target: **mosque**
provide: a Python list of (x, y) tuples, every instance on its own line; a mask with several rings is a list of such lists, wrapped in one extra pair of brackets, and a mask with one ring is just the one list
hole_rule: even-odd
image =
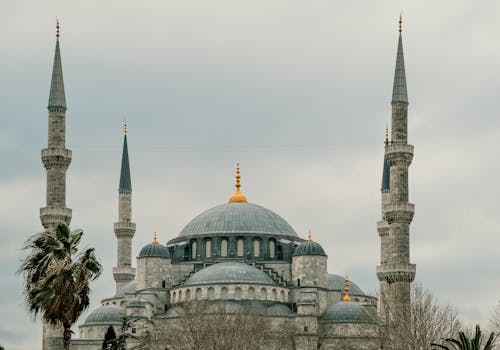
[[(271, 210), (249, 202), (241, 189), (239, 164), (236, 170), (236, 189), (227, 202), (206, 210), (188, 222), (177, 236), (164, 244), (160, 243), (155, 235), (151, 243), (142, 248), (133, 268), (131, 252), (136, 226), (132, 217), (132, 185), (129, 163), (126, 126), (125, 131), (118, 193), (119, 203), (118, 221), (113, 224), (117, 242), (117, 264), (112, 270), (117, 292), (103, 301), (79, 326), (80, 335), (71, 342), (74, 350), (102, 350), (104, 336), (110, 326), (120, 335), (125, 319), (130, 322), (131, 343), (142, 341), (141, 348), (159, 350), (184, 348), (173, 343), (167, 334), (193, 316), (193, 310), (207, 315), (226, 314), (231, 318), (241, 314), (255, 315), (267, 327), (265, 335), (270, 338), (286, 335), (279, 348), (292, 350), (343, 349), (375, 350), (381, 348), (380, 328), (385, 326), (384, 315), (388, 305), (396, 305), (408, 311), (410, 300), (410, 284), (415, 276), (415, 265), (409, 262), (409, 226), (413, 218), (414, 206), (408, 200), (408, 169), (413, 157), (413, 147), (407, 143), (407, 118), (408, 104), (400, 19), (399, 36), (392, 99), (391, 135), (386, 134), (383, 164), (381, 198), (382, 214), (376, 228), (381, 239), (380, 265), (375, 268), (380, 284), (380, 299), (366, 294), (358, 285), (347, 278), (327, 271), (327, 256), (322, 246), (309, 235), (306, 239), (300, 238), (286, 220)], [(65, 145), (65, 123), (66, 107), (58, 29), (48, 107), (49, 115), (48, 147), (42, 150), (42, 160), (47, 172), (47, 190), (46, 207), (39, 209), (43, 227), (50, 228), (62, 221), (69, 225), (72, 213), (65, 203), (66, 174), (72, 155)], [(43, 350), (60, 350), (61, 333), (55, 328), (44, 324)]]

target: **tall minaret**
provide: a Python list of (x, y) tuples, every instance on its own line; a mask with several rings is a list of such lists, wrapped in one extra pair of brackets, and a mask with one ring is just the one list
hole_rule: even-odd
[(409, 203), (408, 178), (408, 170), (413, 157), (413, 146), (407, 143), (407, 122), (408, 102), (402, 42), (402, 22), (400, 16), (399, 25), (399, 38), (392, 98), (392, 111), (391, 140), (386, 140), (384, 163), (384, 178), (382, 191), (383, 203), (383, 219), (379, 224), (379, 233), (381, 237), (382, 244), (381, 265), (377, 267), (377, 275), (380, 282), (380, 300), (382, 312), (389, 312), (389, 318), (404, 321), (410, 316), (410, 284), (415, 278), (416, 266), (410, 263), (409, 227), (414, 215), (414, 205)]
[[(40, 209), (40, 218), (44, 228), (48, 229), (62, 222), (68, 225), (70, 224), (72, 213), (71, 209), (66, 208), (66, 172), (71, 162), (72, 152), (65, 148), (65, 116), (66, 106), (59, 41), (60, 33), (59, 21), (57, 22), (56, 29), (56, 44), (50, 90), (48, 105), (48, 147), (41, 150), (41, 158), (47, 173), (46, 206)], [(43, 327), (43, 337), (42, 350), (62, 349), (63, 339), (62, 337), (63, 333), (62, 327), (48, 324), (44, 322)]]
[(131, 208), (132, 192), (127, 142), (127, 125), (125, 122), (124, 127), (124, 137), (119, 189), (119, 201), (118, 222), (114, 223), (114, 231), (118, 240), (117, 249), (117, 266), (113, 268), (113, 275), (116, 282), (116, 288), (117, 290), (125, 284), (135, 278), (135, 269), (131, 265), (131, 261), (132, 239), (136, 230), (136, 224), (131, 221), (132, 217), (132, 206)]
[(64, 222), (68, 226), (71, 220), (72, 213), (71, 209), (66, 208), (66, 172), (71, 161), (72, 154), (71, 151), (65, 148), (65, 118), (66, 106), (59, 41), (59, 21), (57, 24), (56, 44), (52, 76), (48, 106), (49, 115), (48, 132), (48, 147), (42, 150), (41, 154), (43, 163), (47, 171), (46, 207), (40, 209), (40, 216), (42, 224), (46, 229), (60, 222)]

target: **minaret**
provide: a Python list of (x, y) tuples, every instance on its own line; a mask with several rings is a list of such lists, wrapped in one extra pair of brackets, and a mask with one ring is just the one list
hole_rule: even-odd
[(406, 321), (410, 313), (410, 284), (415, 278), (416, 266), (410, 263), (409, 227), (414, 215), (414, 205), (409, 203), (408, 178), (408, 170), (413, 157), (413, 146), (407, 143), (407, 122), (408, 102), (404, 61), (402, 39), (402, 21), (400, 16), (399, 23), (399, 38), (392, 98), (392, 112), (391, 141), (386, 140), (384, 163), (384, 171), (382, 192), (383, 210), (383, 219), (379, 224), (379, 232), (382, 242), (381, 265), (377, 267), (377, 275), (380, 282), (380, 303), (383, 317), (388, 315), (391, 320)]
[[(43, 164), (47, 172), (46, 206), (40, 209), (40, 217), (42, 225), (45, 229), (49, 229), (62, 222), (69, 226), (72, 215), (72, 210), (66, 207), (66, 172), (71, 162), (72, 155), (71, 151), (65, 148), (65, 118), (66, 106), (61, 59), (59, 43), (60, 31), (59, 21), (57, 21), (56, 30), (56, 44), (51, 82), (48, 105), (48, 146), (40, 152)], [(42, 350), (62, 349), (63, 341), (63, 330), (61, 326), (56, 326), (43, 322), (43, 337)]]
[(136, 230), (136, 224), (131, 221), (132, 219), (132, 192), (128, 152), (127, 141), (127, 124), (125, 121), (124, 128), (124, 134), (122, 158), (120, 178), (119, 189), (119, 199), (118, 222), (114, 223), (114, 229), (117, 239), (117, 266), (113, 268), (113, 275), (116, 282), (116, 288), (117, 290), (125, 284), (135, 278), (135, 269), (131, 265), (131, 261), (132, 239)]
[(42, 161), (47, 172), (46, 206), (40, 209), (40, 216), (42, 224), (46, 229), (60, 222), (65, 222), (68, 226), (71, 220), (72, 213), (71, 209), (66, 208), (66, 172), (71, 162), (72, 152), (65, 148), (65, 118), (66, 106), (59, 41), (59, 22), (57, 22), (56, 44), (52, 76), (48, 106), (48, 147), (42, 150), (41, 155)]

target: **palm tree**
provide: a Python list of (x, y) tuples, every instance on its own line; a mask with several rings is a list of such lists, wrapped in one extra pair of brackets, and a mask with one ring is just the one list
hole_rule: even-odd
[(18, 271), (25, 278), (24, 295), (29, 312), (35, 316), (39, 315), (48, 323), (54, 325), (60, 324), (63, 328), (63, 342), (65, 350), (69, 350), (72, 332), (71, 327), (76, 321), (80, 315), (89, 305), (89, 282), (96, 279), (100, 275), (102, 268), (95, 256), (92, 248), (79, 253), (77, 247), (83, 234), (82, 230), (70, 231), (67, 225), (60, 223), (55, 227), (34, 235), (26, 242), (24, 249), (31, 249), (31, 253), (26, 257)]
[(492, 332), (489, 336), (487, 340), (485, 345), (483, 347), (483, 335), (480, 329), (479, 325), (476, 325), (474, 338), (470, 339), (463, 331), (459, 333), (458, 339), (450, 338), (445, 339), (444, 342), (448, 344), (442, 345), (443, 344), (432, 343), (433, 347), (445, 350), (493, 350), (495, 346), (496, 335)]

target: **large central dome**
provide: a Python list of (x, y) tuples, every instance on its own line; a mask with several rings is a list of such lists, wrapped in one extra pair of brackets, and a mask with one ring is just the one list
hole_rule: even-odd
[(282, 235), (297, 238), (297, 234), (289, 224), (282, 218), (270, 210), (254, 204), (245, 202), (231, 202), (211, 208), (203, 212), (188, 223), (181, 232), (179, 237), (186, 237), (196, 235), (231, 234), (266, 234), (278, 236)]

